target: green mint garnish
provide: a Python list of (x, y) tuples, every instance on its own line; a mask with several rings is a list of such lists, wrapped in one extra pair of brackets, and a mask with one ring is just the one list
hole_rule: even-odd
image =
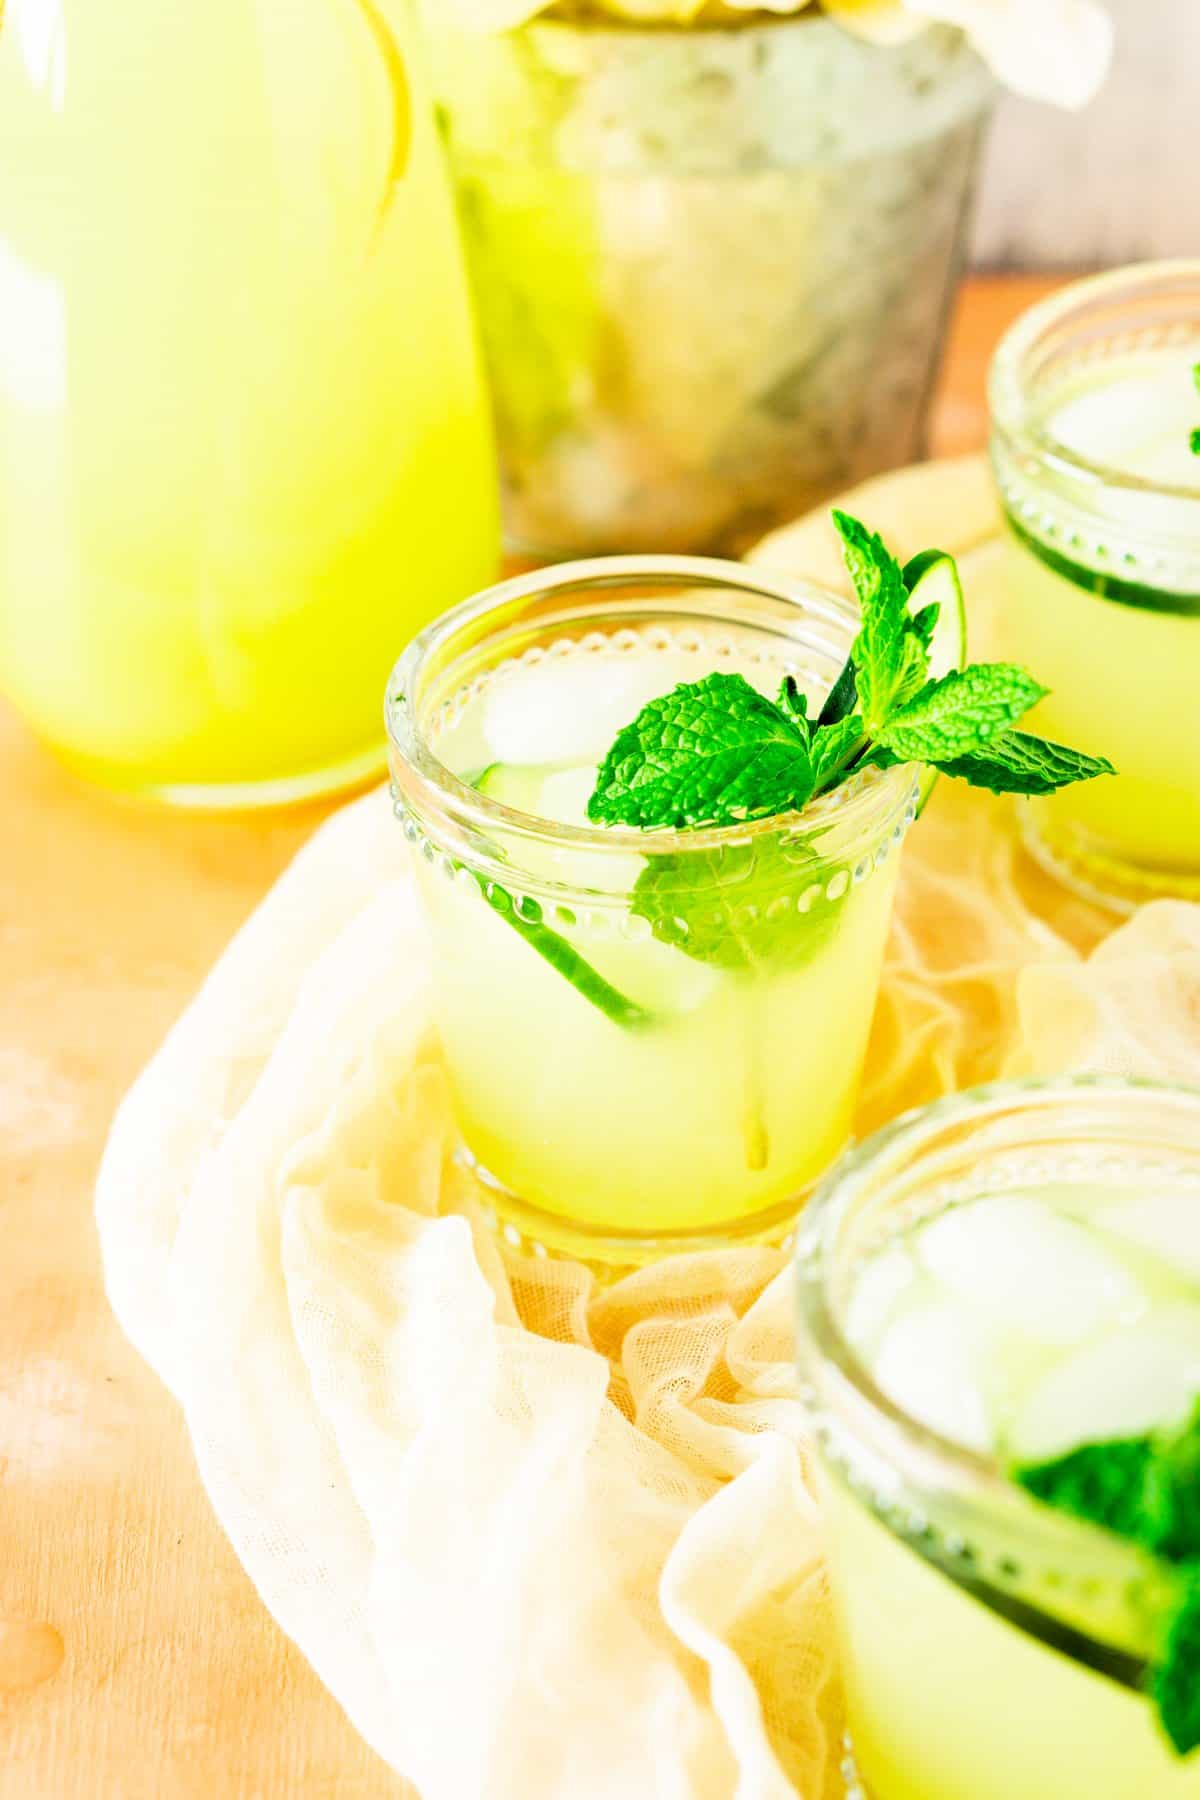
[(1110, 763), (1013, 729), (1046, 690), (1015, 664), (975, 664), (930, 680), (930, 648), (937, 623), (937, 605), (910, 612), (909, 591), (941, 553), (928, 551), (903, 570), (878, 537), (844, 513), (833, 513), (864, 620), (851, 654), (814, 722), (794, 680), (786, 679), (776, 702), (766, 699), (740, 674), (711, 675), (652, 702), (621, 732), (602, 764), (588, 810), (592, 822), (649, 829), (728, 825), (800, 810), (813, 797), (836, 787), (869, 764), (922, 763), (979, 786), (1001, 791), (1044, 794), (1076, 781), (1114, 772)]
[(844, 665), (833, 687), (827, 696), (817, 720), (817, 727), (822, 728), (834, 725), (855, 711), (858, 703), (855, 668), (852, 656)]
[(929, 763), (939, 767), (985, 749), (1029, 710), (1047, 692), (1020, 668), (1006, 664), (977, 664), (925, 684), (914, 698), (896, 708), (874, 733), (876, 743), (896, 760)]
[(1161, 1657), (1153, 1673), (1149, 1691), (1163, 1729), (1177, 1754), (1184, 1757), (1200, 1746), (1200, 1564), (1186, 1569), (1181, 1578), (1181, 1597), (1168, 1623)]
[(714, 673), (647, 704), (635, 721), (618, 735), (602, 766), (587, 811), (592, 822), (644, 828), (722, 826), (771, 814), (801, 810), (813, 793), (811, 730), (793, 685), (781, 706), (763, 697), (741, 675)]
[(1179, 1567), (1175, 1604), (1167, 1620), (1149, 1691), (1164, 1730), (1177, 1753), (1183, 1756), (1200, 1747), (1200, 1399), (1181, 1425), (1143, 1436), (1085, 1445), (1055, 1460), (1013, 1468), (1012, 1478), (1042, 1503), (1103, 1528)]
[(1163, 1529), (1159, 1513), (1159, 1488), (1155, 1473), (1157, 1458), (1152, 1439), (1146, 1437), (1084, 1445), (1051, 1462), (1019, 1467), (1014, 1472), (1017, 1483), (1045, 1504), (1157, 1551)]
[[(635, 885), (632, 911), (649, 923), (654, 936), (696, 960), (742, 974), (806, 962), (837, 913), (837, 903), (829, 901), (825, 889), (832, 873), (808, 843), (772, 834), (741, 844), (651, 858)], [(801, 922), (797, 914), (796, 899), (818, 873), (822, 882)]]
[(942, 773), (965, 780), (971, 785), (994, 792), (1036, 796), (1049, 794), (1066, 785), (1112, 772), (1111, 765), (1106, 761), (1019, 731), (1009, 730), (984, 748), (937, 764)]
[[(877, 536), (848, 514), (835, 510), (832, 517), (843, 543), (843, 555), (859, 601), (862, 623), (852, 654), (859, 704), (869, 727), (876, 729), (887, 717), (916, 659), (911, 657), (910, 646), (915, 640), (902, 569)], [(916, 650), (924, 648), (916, 638)]]
[(822, 793), (839, 784), (864, 742), (864, 725), (860, 714), (853, 713), (818, 731), (813, 741), (811, 751), (814, 775), (814, 793)]
[[(1200, 455), (1200, 426), (1191, 432), (1190, 441), (1190, 447), (1193, 454)], [(1200, 362), (1193, 366), (1193, 379), (1196, 389), (1200, 393)]]

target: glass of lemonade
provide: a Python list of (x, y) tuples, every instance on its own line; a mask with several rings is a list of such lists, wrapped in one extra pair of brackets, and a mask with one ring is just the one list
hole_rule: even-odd
[(900, 1119), (840, 1164), (806, 1214), (797, 1245), (801, 1379), (818, 1434), (852, 1734), (849, 1792), (884, 1800), (1194, 1800), (1200, 1795), (1200, 1755), (1176, 1757), (1143, 1690), (1176, 1595), (1177, 1570), (1105, 1531), (1043, 1506), (1005, 1475), (1007, 1465), (1056, 1459), (1080, 1446), (1172, 1426), (1200, 1395), (1200, 1092), (1088, 1077), (978, 1089)]
[(1189, 446), (1200, 412), (1194, 369), (1200, 358), (1200, 264), (1199, 260), (1136, 267), (1075, 284), (1025, 315), (1002, 342), (991, 373), (992, 459), (1013, 545), (1011, 572), (998, 622), (1000, 653), (1032, 665), (1052, 692), (1033, 717), (1043, 735), (1076, 743), (1099, 733), (1119, 778), (1077, 786), (1025, 812), (1034, 852), (1074, 884), (1126, 906), (1163, 892), (1200, 899), (1200, 742), (1196, 696), (1200, 688), (1200, 461)]
[[(435, 952), (437, 1017), (465, 1149), (490, 1189), (509, 1240), (625, 1267), (675, 1249), (785, 1236), (805, 1191), (847, 1140), (881, 969), (901, 840), (915, 809), (916, 778), (909, 766), (869, 772), (796, 814), (720, 829), (648, 832), (588, 826), (585, 806), (614, 735), (651, 699), (718, 670), (738, 672), (767, 695), (790, 673), (813, 699), (831, 689), (857, 632), (857, 610), (832, 594), (735, 565), (698, 559), (637, 557), (578, 563), (506, 583), (452, 612), (413, 642), (393, 673), (387, 704), (395, 800), (411, 843)], [(672, 916), (672, 889), (689, 893), (688, 920)]]
[(6, 0), (0, 28), (0, 684), (42, 737), (77, 769), (118, 788), (201, 806), (275, 803), (362, 778), (383, 766), (378, 699), (397, 641), (496, 574), (498, 506), (490, 427), (459, 245), (411, 0), (121, 0)]

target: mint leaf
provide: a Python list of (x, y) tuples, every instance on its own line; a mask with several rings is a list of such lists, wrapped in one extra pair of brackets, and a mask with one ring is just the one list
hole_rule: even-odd
[(953, 671), (924, 687), (910, 700), (899, 706), (876, 730), (876, 742), (897, 759), (942, 764), (983, 749), (1034, 705), (1047, 691), (1015, 664), (973, 664), (963, 671)]
[(1158, 1454), (1154, 1478), (1155, 1488), (1154, 1509), (1160, 1530), (1157, 1548), (1163, 1556), (1175, 1561), (1200, 1560), (1200, 1404), (1199, 1400), (1189, 1417), (1177, 1430), (1157, 1434), (1155, 1442)]
[(1163, 1531), (1159, 1495), (1153, 1477), (1155, 1451), (1152, 1437), (1142, 1437), (1085, 1445), (1060, 1458), (1015, 1470), (1014, 1478), (1021, 1487), (1048, 1506), (1101, 1527), (1154, 1551)]
[(852, 656), (845, 663), (833, 687), (827, 696), (817, 720), (818, 727), (824, 727), (839, 722), (855, 710), (858, 700), (854, 662)]
[(1014, 1479), (1035, 1497), (1058, 1509), (1101, 1526), (1171, 1561), (1200, 1560), (1200, 1399), (1182, 1423), (1146, 1435), (1085, 1445), (1058, 1459), (1014, 1470)]
[[(771, 834), (751, 842), (702, 851), (652, 856), (634, 887), (632, 911), (649, 923), (654, 936), (698, 961), (742, 974), (804, 963), (827, 936), (841, 902), (828, 900), (827, 887), (837, 870), (821, 862), (808, 842)], [(811, 892), (819, 875), (822, 886), (816, 896)]]
[(757, 692), (740, 674), (715, 673), (649, 703), (619, 735), (600, 768), (587, 813), (592, 822), (649, 828), (723, 825), (803, 808), (814, 791), (809, 726), (803, 716), (787, 713)]
[(936, 766), (944, 773), (993, 792), (1043, 796), (1074, 782), (1114, 773), (1112, 763), (1026, 733), (1010, 730), (993, 739), (985, 748), (957, 758), (938, 760)]
[(808, 697), (800, 688), (794, 676), (788, 674), (782, 682), (777, 703), (780, 709), (788, 716), (797, 721), (803, 720), (807, 724)]
[(1168, 1624), (1162, 1651), (1151, 1681), (1149, 1692), (1164, 1730), (1176, 1753), (1183, 1757), (1200, 1747), (1200, 1564), (1186, 1570), (1182, 1596)]
[(811, 749), (815, 795), (836, 784), (843, 778), (853, 760), (858, 747), (865, 741), (864, 725), (861, 715), (852, 714), (815, 732)]
[(916, 630), (910, 625), (904, 643), (901, 665), (892, 702), (893, 710), (905, 707), (927, 686), (929, 667), (929, 654)]
[(1180, 1568), (1179, 1594), (1166, 1622), (1161, 1649), (1148, 1689), (1167, 1737), (1180, 1756), (1200, 1748), (1200, 1398), (1182, 1423), (1144, 1436), (1085, 1445), (1057, 1459), (1011, 1470), (1013, 1479), (1036, 1498), (1062, 1512), (1095, 1524)]
[(887, 716), (894, 699), (904, 668), (909, 625), (908, 595), (900, 566), (879, 538), (853, 517), (835, 509), (832, 519), (842, 540), (844, 560), (858, 597), (862, 623), (852, 651), (859, 700), (870, 732), (874, 732)]

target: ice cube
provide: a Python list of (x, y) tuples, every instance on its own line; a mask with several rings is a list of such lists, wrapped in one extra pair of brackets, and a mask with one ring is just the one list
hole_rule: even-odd
[[(1196, 486), (1197, 472), (1189, 443), (1194, 411), (1195, 390), (1192, 379), (1193, 351), (1133, 355), (1105, 366), (1091, 386), (1069, 398), (1054, 412), (1050, 428), (1062, 443), (1092, 461), (1110, 464), (1144, 480), (1189, 486)], [(1130, 496), (1135, 514), (1140, 508), (1140, 497)]]
[(1121, 1322), (1145, 1298), (1135, 1278), (1081, 1226), (1055, 1212), (1048, 1203), (1028, 1195), (1007, 1194), (957, 1206), (931, 1222), (917, 1237), (917, 1254), (923, 1266), (943, 1289), (987, 1315), (995, 1323), (1052, 1345), (1077, 1343), (1107, 1323)]
[(862, 1271), (846, 1308), (843, 1328), (849, 1341), (863, 1356), (872, 1354), (883, 1332), (894, 1317), (898, 1303), (906, 1293), (911, 1293), (917, 1278), (911, 1257), (902, 1245), (893, 1243), (871, 1259)]
[(992, 1433), (978, 1376), (983, 1347), (968, 1313), (951, 1302), (938, 1300), (917, 1306), (891, 1325), (885, 1333), (873, 1366), (875, 1382), (891, 1401), (917, 1422), (968, 1448), (986, 1452), (992, 1445)]
[(1145, 1248), (1159, 1257), (1172, 1269), (1200, 1282), (1200, 1191), (1176, 1189), (1142, 1194), (1098, 1209), (1096, 1220), (1101, 1228)]
[(1111, 1333), (1065, 1358), (1036, 1388), (1014, 1421), (1009, 1437), (1013, 1455), (1032, 1462), (1060, 1455), (1081, 1444), (1140, 1434), (1182, 1418), (1200, 1394), (1200, 1307), (1183, 1304), (1158, 1308), (1140, 1320)]
[(1126, 467), (1131, 450), (1142, 443), (1149, 433), (1157, 433), (1158, 423), (1152, 395), (1144, 373), (1135, 369), (1124, 378), (1110, 379), (1074, 396), (1055, 411), (1050, 426), (1055, 437), (1070, 449), (1093, 460)]
[(605, 650), (594, 654), (580, 652), (504, 670), (486, 696), (483, 730), (493, 758), (504, 763), (545, 764), (597, 762), (607, 751), (618, 732), (633, 721), (646, 702), (668, 693), (679, 682), (698, 678), (697, 658), (681, 650), (639, 654)]

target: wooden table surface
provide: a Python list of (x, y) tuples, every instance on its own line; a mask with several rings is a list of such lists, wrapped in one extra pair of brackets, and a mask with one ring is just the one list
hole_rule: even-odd
[[(90, 1192), (107, 1125), (117, 1101), (226, 942), (322, 815), (319, 810), (224, 822), (140, 811), (74, 784), (0, 705), (0, 1505), (0, 1800), (179, 1800), (289, 1800), (301, 1796), (400, 1796), (402, 1787), (355, 1734), (305, 1662), (266, 1614), (209, 1511), (177, 1407), (120, 1335), (102, 1291)], [(1048, 283), (1007, 278), (970, 283), (957, 311), (933, 439), (939, 454), (972, 449), (984, 441), (984, 369), (999, 332)]]

